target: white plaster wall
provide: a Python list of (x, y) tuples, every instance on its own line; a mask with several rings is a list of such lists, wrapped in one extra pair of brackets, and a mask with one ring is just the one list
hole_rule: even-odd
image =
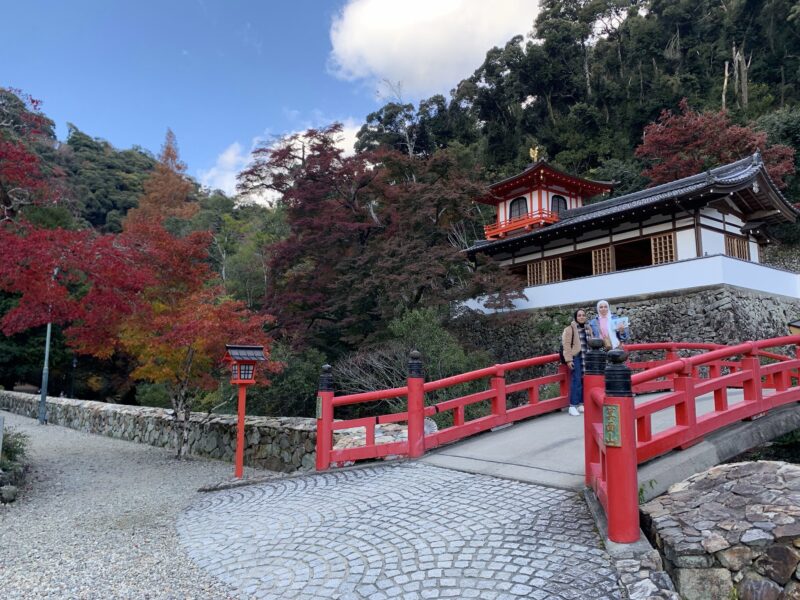
[[(659, 265), (525, 288), (527, 299), (515, 301), (513, 311), (590, 302), (596, 301), (598, 295), (614, 298), (634, 297), (645, 294), (672, 292), (680, 290), (722, 284), (793, 298), (800, 299), (800, 275), (766, 266), (721, 255), (716, 255)], [(484, 308), (479, 298), (464, 303), (469, 308), (487, 313), (496, 311)]]
[(676, 234), (677, 260), (684, 260), (696, 257), (696, 247), (695, 230), (690, 230), (678, 231)]
[(752, 262), (759, 263), (759, 256), (758, 245), (755, 241), (750, 241), (749, 246), (750, 258)]
[(724, 236), (721, 232), (713, 231), (703, 228), (701, 228), (702, 240), (702, 248), (704, 255), (725, 254), (725, 249)]

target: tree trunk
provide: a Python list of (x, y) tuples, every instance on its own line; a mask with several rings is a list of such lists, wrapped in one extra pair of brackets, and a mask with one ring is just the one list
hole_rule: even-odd
[(545, 95), (546, 102), (548, 110), (548, 113), (553, 124), (554, 125), (556, 124), (556, 120), (553, 109), (551, 100), (551, 96), (549, 92), (548, 94)]
[(721, 107), (723, 111), (726, 110), (726, 99), (727, 89), (729, 77), (729, 62), (725, 60), (725, 71), (723, 85), (721, 101)]
[(588, 54), (584, 40), (581, 40), (581, 44), (583, 52), (583, 63), (585, 80), (587, 93), (587, 97), (591, 99), (592, 94), (589, 63)]

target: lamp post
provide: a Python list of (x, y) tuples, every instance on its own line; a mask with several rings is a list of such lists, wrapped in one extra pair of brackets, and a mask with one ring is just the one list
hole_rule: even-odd
[[(48, 386), (49, 368), (49, 358), (52, 322), (48, 319), (46, 334), (45, 352), (40, 393), (40, 397), (38, 409), (38, 418), (39, 424), (47, 424), (46, 413), (46, 399)], [(52, 275), (51, 282), (55, 281), (59, 271), (59, 267), (55, 267)], [(47, 309), (51, 311), (51, 305)]]
[(38, 409), (38, 418), (39, 424), (46, 424), (46, 400), (48, 384), (49, 370), (49, 356), (52, 324), (48, 321), (46, 332), (45, 354), (44, 359), (40, 392), (40, 397)]
[(263, 351), (263, 346), (246, 346), (226, 345), (226, 354), (223, 360), (231, 366), (231, 384), (238, 385), (237, 436), (237, 441), (235, 459), (235, 478), (241, 479), (243, 475), (243, 458), (245, 442), (245, 422), (246, 386), (255, 384), (255, 364), (266, 360)]

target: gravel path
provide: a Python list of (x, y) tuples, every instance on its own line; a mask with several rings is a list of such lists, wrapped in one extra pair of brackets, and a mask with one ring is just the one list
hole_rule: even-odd
[[(181, 462), (175, 460), (171, 451), (84, 433), (56, 426), (38, 426), (37, 421), (2, 411), (7, 425), (28, 433), (32, 470), (16, 503), (0, 506), (0, 599), (18, 598), (157, 599), (166, 598), (221, 599), (237, 597), (232, 590), (194, 565), (180, 545), (175, 530), (176, 517), (188, 505), (199, 498), (197, 488), (232, 478), (232, 464), (195, 458)], [(246, 476), (268, 472), (247, 469)]]

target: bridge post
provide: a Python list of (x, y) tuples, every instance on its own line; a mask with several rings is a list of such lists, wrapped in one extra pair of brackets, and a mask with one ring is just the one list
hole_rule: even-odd
[(321, 367), (316, 408), (317, 429), (316, 458), (316, 470), (321, 471), (326, 470), (330, 467), (333, 442), (333, 406), (332, 401), (334, 396), (333, 379), (330, 365), (326, 364)]
[(595, 403), (592, 397), (593, 390), (598, 390), (602, 393), (605, 383), (606, 353), (602, 350), (603, 346), (602, 340), (598, 338), (589, 338), (587, 342), (589, 349), (586, 354), (583, 389), (584, 411), (584, 437), (585, 459), (585, 483), (587, 487), (593, 487), (592, 465), (600, 464), (600, 449), (595, 439), (593, 429), (594, 425), (602, 422), (602, 414), (601, 407)]
[(639, 540), (638, 480), (636, 443), (634, 418), (635, 414), (630, 369), (625, 363), (627, 352), (620, 350), (613, 350), (607, 353), (611, 364), (607, 365), (605, 372), (605, 396), (603, 404), (603, 426), (606, 455), (607, 514), (609, 540), (619, 543), (632, 543)]
[(763, 416), (769, 408), (764, 402), (763, 389), (762, 387), (760, 361), (754, 352), (755, 348), (743, 355), (740, 362), (742, 371), (748, 372), (750, 376), (743, 381), (743, 398), (744, 402), (753, 404), (762, 409), (757, 413), (747, 418), (747, 420), (754, 420)]
[(407, 384), (408, 392), (408, 455), (413, 458), (422, 456), (424, 452), (424, 380), (421, 354), (414, 349), (409, 355)]
[(492, 414), (497, 420), (497, 425), (501, 425), (505, 423), (505, 419), (507, 414), (506, 397), (506, 384), (505, 373), (499, 365), (496, 365), (497, 371), (497, 375), (491, 378), (491, 386), (495, 394), (492, 400)]

